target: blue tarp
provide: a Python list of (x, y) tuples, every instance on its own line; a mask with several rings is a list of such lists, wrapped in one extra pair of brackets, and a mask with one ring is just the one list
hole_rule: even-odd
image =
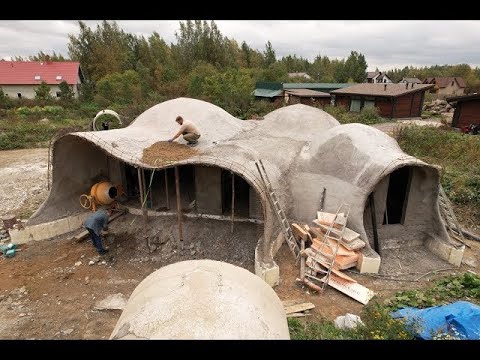
[(461, 339), (472, 340), (480, 340), (480, 307), (467, 301), (459, 301), (451, 304), (422, 309), (418, 309), (411, 307), (401, 309), (391, 314), (393, 318), (406, 318), (408, 324), (417, 324), (421, 327), (417, 329), (416, 335), (423, 339), (432, 339), (432, 335), (439, 333), (448, 333)]

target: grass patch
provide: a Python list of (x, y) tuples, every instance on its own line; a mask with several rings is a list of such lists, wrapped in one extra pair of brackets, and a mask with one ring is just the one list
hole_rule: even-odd
[[(400, 128), (394, 135), (403, 151), (428, 163), (437, 164), (442, 167), (441, 176), (441, 182), (449, 198), (455, 205), (465, 207), (470, 210), (480, 207), (480, 136), (466, 135), (450, 129), (435, 128), (431, 127), (410, 126)], [(459, 211), (461, 222), (471, 221), (476, 222), (480, 221), (480, 213), (476, 211)]]
[(326, 105), (323, 109), (338, 120), (341, 124), (354, 123), (360, 123), (368, 125), (376, 124), (386, 122), (390, 121), (380, 116), (376, 108), (364, 108), (358, 113), (348, 111), (345, 107), (341, 106), (336, 106)]
[(409, 306), (418, 308), (422, 308), (440, 305), (444, 305), (455, 301), (462, 300), (469, 301), (475, 303), (480, 304), (480, 276), (467, 272), (461, 275), (450, 275), (436, 281), (432, 287), (425, 289), (409, 290), (398, 292), (392, 297), (385, 300), (384, 305), (393, 310)]
[(44, 147), (48, 146), (49, 140), (62, 129), (73, 128), (71, 129), (86, 130), (89, 128), (90, 120), (73, 119), (55, 120), (50, 120), (47, 122), (41, 122), (38, 120), (0, 119), (0, 150), (7, 150), (25, 148), (29, 148)]
[(400, 319), (392, 319), (390, 315), (390, 309), (383, 305), (371, 300), (362, 310), (361, 318), (365, 325), (359, 325), (354, 329), (337, 329), (332, 321), (322, 319), (317, 322), (307, 322), (294, 318), (288, 319), (288, 323), (290, 332), (291, 339), (296, 340), (393, 340), (406, 340), (415, 338), (413, 329)]
[[(365, 325), (358, 325), (355, 329), (348, 329), (342, 330), (335, 327), (333, 322), (323, 318), (318, 321), (306, 321), (295, 318), (288, 319), (288, 323), (291, 339), (296, 340), (403, 340), (414, 339), (415, 332), (422, 327), (420, 323), (407, 323), (401, 319), (394, 319), (389, 315), (397, 309), (409, 306), (421, 308), (447, 304), (455, 301), (462, 300), (480, 304), (480, 276), (467, 272), (463, 274), (446, 276), (436, 281), (431, 288), (397, 292), (393, 297), (386, 299), (382, 304), (374, 298), (364, 307), (360, 316)], [(447, 334), (438, 334), (434, 339), (454, 339)]]

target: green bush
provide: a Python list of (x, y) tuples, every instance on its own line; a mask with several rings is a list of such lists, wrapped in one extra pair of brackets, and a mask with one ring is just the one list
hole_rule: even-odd
[(363, 108), (359, 113), (351, 112), (343, 106), (336, 106), (327, 105), (323, 109), (338, 120), (341, 124), (354, 123), (359, 123), (368, 125), (380, 123), (389, 121), (379, 115), (379, 112), (377, 108)]
[(419, 158), (429, 163), (437, 164), (442, 167), (441, 178), (441, 182), (448, 196), (453, 203), (459, 205), (470, 205), (476, 207), (480, 206), (480, 136), (473, 136), (460, 133), (451, 129), (441, 129), (429, 127), (412, 126), (400, 128), (394, 135), (403, 151), (411, 155)]

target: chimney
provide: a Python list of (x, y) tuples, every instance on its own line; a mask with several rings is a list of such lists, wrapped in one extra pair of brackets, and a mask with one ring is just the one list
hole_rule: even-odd
[(387, 88), (387, 84), (384, 84), (384, 90), (385, 92)]

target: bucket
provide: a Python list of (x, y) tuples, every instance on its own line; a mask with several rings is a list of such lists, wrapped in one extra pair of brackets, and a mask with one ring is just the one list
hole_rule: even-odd
[(8, 230), (8, 229), (12, 229), (15, 224), (17, 223), (17, 219), (16, 216), (12, 215), (7, 215), (2, 218), (4, 228)]

